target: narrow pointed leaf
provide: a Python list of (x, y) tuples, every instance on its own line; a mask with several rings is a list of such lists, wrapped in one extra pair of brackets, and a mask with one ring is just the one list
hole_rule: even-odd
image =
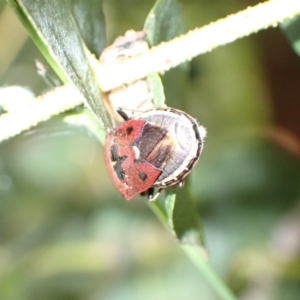
[(188, 189), (187, 185), (180, 189), (176, 189), (176, 194), (174, 193), (174, 189), (169, 188), (166, 192), (167, 196), (165, 202), (166, 210), (169, 221), (170, 226), (179, 241), (183, 244), (189, 244), (198, 246), (203, 247), (204, 242), (203, 235), (201, 228), (199, 215), (191, 197)]
[(148, 41), (151, 46), (154, 46), (164, 41), (170, 40), (182, 34), (184, 29), (183, 22), (181, 7), (177, 0), (157, 0), (155, 4), (151, 10), (146, 20), (144, 27), (146, 31)]
[[(180, 6), (177, 0), (159, 0), (155, 2), (153, 7), (149, 13), (144, 24), (144, 28), (148, 42), (150, 46), (154, 46), (164, 41), (167, 41), (179, 35), (183, 32), (183, 26), (181, 10)], [(153, 103), (159, 107), (164, 106), (165, 99), (163, 90), (163, 86), (160, 78), (158, 74), (152, 74), (147, 77), (152, 83), (152, 86), (155, 86)]]
[(102, 0), (88, 0), (90, 1), (82, 0), (70, 0), (72, 12), (79, 29), (82, 37), (88, 49), (94, 54), (99, 57), (102, 51), (105, 47), (106, 42), (105, 27), (105, 20), (102, 5)]
[(66, 78), (70, 78), (71, 80), (84, 96), (86, 100), (85, 105), (89, 107), (98, 120), (101, 126), (105, 128), (109, 128), (110, 124), (106, 115), (104, 107), (101, 100), (101, 93), (94, 78), (94, 75), (89, 65), (88, 52), (86, 48), (71, 12), (70, 6), (68, 0), (38, 0), (9, 0), (10, 3), (21, 18), (26, 19), (25, 23), (30, 23), (31, 33), (35, 38), (39, 36), (39, 41), (34, 40), (39, 47), (47, 48), (48, 55), (45, 57), (49, 62), (49, 54), (52, 60), (56, 60), (64, 70)]

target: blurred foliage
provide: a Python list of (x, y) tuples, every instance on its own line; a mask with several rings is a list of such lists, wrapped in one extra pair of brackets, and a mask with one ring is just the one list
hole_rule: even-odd
[(300, 16), (296, 16), (296, 17), (287, 20), (280, 25), (280, 26), (282, 30), (290, 41), (295, 51), (300, 55), (300, 35), (299, 31), (300, 21)]
[[(0, 299), (133, 299), (218, 299), (204, 278), (200, 277), (195, 267), (181, 252), (167, 230), (156, 220), (142, 197), (126, 203), (115, 190), (105, 169), (101, 146), (96, 138), (84, 128), (72, 126), (63, 122), (61, 117), (57, 117), (28, 132), (0, 145)], [(262, 45), (256, 37), (250, 37), (194, 59), (189, 66), (170, 71), (163, 78), (167, 105), (184, 109), (198, 119), (208, 130), (208, 135), (200, 161), (191, 175), (190, 185), (203, 225), (205, 238), (211, 263), (242, 299), (298, 299), (300, 292), (300, 223), (300, 206), (299, 202), (300, 176), (298, 145), (300, 137), (292, 137), (287, 130), (280, 130), (273, 120), (274, 106), (263, 62)], [(2, 0), (0, 4), (0, 85), (18, 85), (26, 87), (38, 94), (50, 89), (35, 72), (34, 59), (42, 57)], [(129, 29), (141, 30), (154, 1), (112, 0), (103, 1), (108, 43)], [(195, 28), (246, 7), (248, 1), (205, 1), (188, 0), (181, 1), (186, 30)], [(286, 55), (280, 63), (288, 65), (288, 59)], [(278, 145), (278, 135), (285, 143)], [(299, 89), (293, 88), (294, 93), (300, 93)]]

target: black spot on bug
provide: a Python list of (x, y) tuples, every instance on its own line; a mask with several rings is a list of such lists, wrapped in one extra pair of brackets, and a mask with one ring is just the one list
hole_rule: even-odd
[(130, 135), (133, 131), (133, 127), (127, 127), (126, 130), (127, 134)]
[(123, 162), (127, 159), (127, 156), (119, 156), (118, 153), (118, 147), (115, 145), (114, 144), (111, 148), (111, 162), (112, 160), (114, 170), (120, 180), (124, 180), (125, 178), (125, 172), (123, 168), (122, 167)]
[(147, 178), (148, 177), (146, 173), (142, 172), (139, 172), (138, 177), (139, 175), (139, 178), (143, 181), (145, 181)]
[(148, 177), (146, 173), (142, 172), (141, 173), (140, 171), (139, 176), (142, 181), (145, 181), (147, 178)]

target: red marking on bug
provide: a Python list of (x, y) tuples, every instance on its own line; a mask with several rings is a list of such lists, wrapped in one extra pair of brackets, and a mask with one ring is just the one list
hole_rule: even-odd
[(134, 147), (134, 143), (141, 134), (146, 122), (139, 120), (130, 120), (117, 127), (114, 135), (108, 134), (107, 137), (104, 150), (105, 154), (106, 163), (110, 175), (116, 187), (126, 200), (130, 200), (135, 196), (149, 189), (155, 182), (161, 173), (161, 170), (158, 169), (144, 160), (140, 160), (137, 156), (137, 151)]
[(120, 145), (125, 146), (129, 146), (140, 136), (144, 126), (146, 122), (142, 120), (129, 120), (124, 123), (117, 127), (117, 128), (114, 135), (114, 142)]

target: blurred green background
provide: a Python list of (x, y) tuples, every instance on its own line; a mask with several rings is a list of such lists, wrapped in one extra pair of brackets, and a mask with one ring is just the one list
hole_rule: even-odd
[[(211, 264), (240, 299), (300, 299), (300, 121), (300, 61), (278, 28), (273, 28), (196, 58), (187, 68), (176, 68), (163, 76), (167, 105), (183, 109), (194, 116), (207, 128), (208, 134), (202, 156), (191, 175), (191, 188), (201, 219)], [(143, 198), (138, 197), (128, 203), (115, 191), (105, 168), (102, 147), (94, 136), (83, 127), (67, 124), (58, 116), (0, 145), (0, 299), (77, 299), (83, 300), (106, 299), (156, 300), (171, 299), (218, 299), (206, 280), (180, 249), (171, 235), (150, 210)], [(50, 87), (37, 75), (34, 60), (43, 58), (5, 2), (0, 0), (0, 86), (18, 85), (27, 88), (37, 95), (47, 91)], [(113, 0), (104, 2), (108, 44), (129, 29), (141, 30), (145, 19), (154, 1)], [(201, 26), (242, 9), (259, 1), (217, 0), (181, 0), (186, 30)]]

